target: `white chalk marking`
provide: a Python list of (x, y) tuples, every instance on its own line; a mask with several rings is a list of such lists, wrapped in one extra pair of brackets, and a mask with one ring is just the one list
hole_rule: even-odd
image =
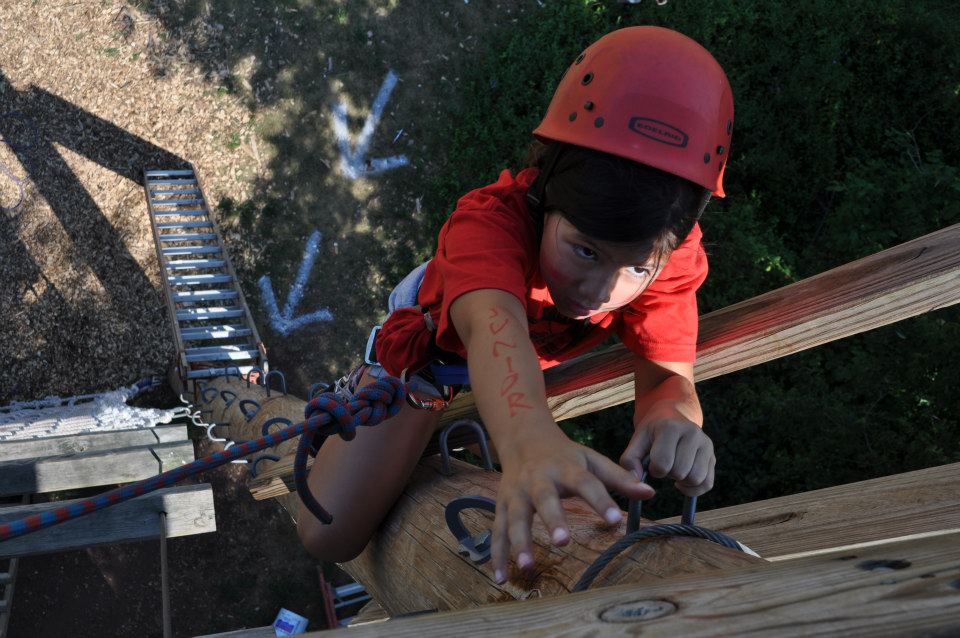
[(332, 321), (334, 316), (325, 308), (294, 318), (294, 312), (303, 295), (306, 281), (312, 269), (319, 247), (321, 235), (318, 231), (314, 231), (308, 239), (298, 274), (288, 293), (287, 300), (281, 313), (278, 307), (269, 276), (262, 276), (258, 282), (263, 302), (268, 312), (273, 329), (280, 334), (286, 336), (293, 331), (310, 324), (322, 321)]
[(378, 173), (409, 164), (406, 155), (400, 155), (383, 158), (365, 159), (373, 135), (390, 95), (398, 80), (397, 76), (391, 69), (386, 76), (358, 138), (356, 145), (351, 148), (350, 137), (347, 124), (347, 106), (342, 102), (332, 108), (334, 130), (341, 156), (340, 168), (348, 178), (353, 179)]

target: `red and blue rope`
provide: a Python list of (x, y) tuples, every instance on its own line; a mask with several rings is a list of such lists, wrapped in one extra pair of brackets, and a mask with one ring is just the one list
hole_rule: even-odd
[(350, 399), (333, 393), (323, 393), (313, 398), (306, 406), (304, 421), (260, 438), (235, 445), (225, 450), (147, 479), (125, 485), (97, 496), (0, 525), (0, 542), (62, 523), (148, 493), (170, 486), (186, 478), (300, 436), (295, 460), (294, 477), (298, 494), (310, 511), (324, 523), (332, 523), (332, 518), (314, 498), (307, 484), (307, 457), (316, 436), (317, 449), (327, 437), (337, 434), (346, 440), (353, 440), (358, 426), (373, 426), (398, 413), (405, 402), (408, 386), (395, 377), (385, 377), (363, 388)]

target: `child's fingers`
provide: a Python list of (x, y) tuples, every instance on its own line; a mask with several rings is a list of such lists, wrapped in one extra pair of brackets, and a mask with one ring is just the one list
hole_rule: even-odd
[(606, 457), (590, 449), (587, 456), (589, 471), (605, 486), (604, 491), (611, 490), (629, 498), (640, 499), (647, 499), (652, 497), (655, 493), (652, 487), (640, 481), (637, 475), (615, 463)]
[(707, 445), (703, 445), (696, 449), (695, 457), (689, 469), (683, 475), (679, 477), (679, 482), (685, 485), (694, 486), (698, 486), (704, 483), (707, 477), (713, 455), (712, 446)]
[(694, 485), (688, 485), (678, 481), (676, 484), (677, 489), (686, 496), (699, 496), (704, 494), (712, 489), (714, 481), (714, 471), (716, 459), (711, 455), (708, 462), (708, 468), (705, 479), (701, 483)]
[(613, 500), (605, 486), (594, 476), (588, 473), (583, 478), (568, 486), (573, 493), (581, 497), (603, 518), (606, 523), (612, 525), (618, 523), (622, 517), (622, 512)]
[(538, 513), (546, 528), (550, 530), (552, 542), (558, 546), (566, 545), (570, 537), (569, 529), (559, 495), (554, 484), (550, 482), (543, 482), (531, 489), (531, 494)]
[(672, 471), (675, 461), (678, 444), (680, 440), (680, 433), (678, 428), (662, 428), (652, 444), (650, 451), (650, 459), (649, 470), (652, 475), (658, 478), (666, 476)]
[(533, 557), (531, 533), (533, 509), (530, 503), (525, 499), (518, 498), (509, 503), (507, 512), (508, 524), (507, 534), (509, 539), (510, 547), (516, 563), (521, 570), (525, 570), (533, 565)]
[(508, 523), (507, 506), (498, 497), (491, 541), (491, 559), (494, 572), (494, 580), (499, 584), (505, 582), (507, 578), (507, 568), (510, 547), (507, 533)]
[(635, 472), (638, 478), (642, 473), (642, 461), (649, 453), (652, 442), (652, 439), (648, 428), (641, 428), (633, 433), (634, 434), (626, 447), (620, 457), (620, 465), (628, 470)]

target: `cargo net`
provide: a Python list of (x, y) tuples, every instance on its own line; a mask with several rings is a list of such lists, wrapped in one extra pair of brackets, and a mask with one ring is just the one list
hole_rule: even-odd
[(67, 397), (48, 397), (40, 400), (24, 402), (14, 402), (6, 406), (0, 406), (0, 442), (43, 438), (99, 432), (149, 428), (161, 424), (170, 423), (173, 419), (190, 415), (189, 408), (159, 409), (133, 407), (127, 404), (129, 400), (144, 391), (162, 383), (161, 377), (152, 377), (126, 387), (104, 393)]

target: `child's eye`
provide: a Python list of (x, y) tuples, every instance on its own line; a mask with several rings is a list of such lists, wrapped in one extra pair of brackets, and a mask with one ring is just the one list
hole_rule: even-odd
[(578, 256), (585, 259), (592, 260), (596, 258), (596, 253), (588, 247), (576, 244), (572, 245), (574, 253)]
[(647, 268), (639, 266), (634, 266), (629, 269), (631, 274), (636, 277), (640, 278), (641, 277), (645, 277), (649, 275), (649, 271)]

